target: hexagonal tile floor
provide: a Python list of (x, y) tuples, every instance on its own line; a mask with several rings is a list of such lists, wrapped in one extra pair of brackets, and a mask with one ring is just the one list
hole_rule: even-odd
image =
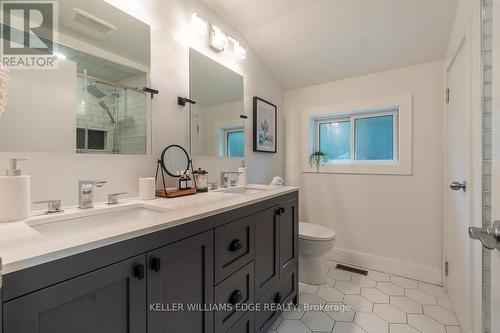
[(307, 310), (304, 308), (282, 314), (268, 333), (431, 333), (451, 333), (460, 332), (455, 314), (452, 310), (447, 293), (441, 287), (377, 271), (370, 271), (367, 277), (353, 273), (337, 270), (333, 261), (327, 261), (328, 278), (326, 284), (322, 286), (314, 286), (299, 283), (301, 306), (311, 304), (311, 309)]

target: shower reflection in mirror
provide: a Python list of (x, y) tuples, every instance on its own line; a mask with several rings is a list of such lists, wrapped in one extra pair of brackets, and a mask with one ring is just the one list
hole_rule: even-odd
[[(103, 154), (145, 155), (151, 152), (151, 95), (143, 91), (144, 87), (150, 87), (150, 26), (134, 17), (120, 10), (103, 0), (59, 0), (58, 19), (59, 23), (58, 40), (54, 43), (58, 67), (51, 69), (27, 69), (10, 68), (9, 75), (7, 105), (0, 121), (0, 152), (25, 152)], [(75, 14), (83, 14), (106, 23), (114, 28), (107, 33), (93, 30), (88, 21), (75, 20)]]
[[(143, 87), (147, 85), (147, 78), (146, 73), (118, 64), (105, 64), (103, 59), (95, 57), (89, 57), (89, 61), (84, 64), (78, 66), (77, 91), (77, 132), (76, 145), (78, 153), (133, 154), (131, 155), (145, 154), (147, 147), (147, 125), (144, 111), (147, 107), (147, 95), (136, 87)], [(106, 72), (98, 70), (104, 66), (108, 68)]]

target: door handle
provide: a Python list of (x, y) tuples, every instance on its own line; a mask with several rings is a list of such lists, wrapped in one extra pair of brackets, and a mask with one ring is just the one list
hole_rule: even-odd
[(138, 280), (142, 280), (145, 276), (145, 269), (144, 265), (140, 264), (135, 264), (133, 268), (133, 273), (134, 277), (138, 279)]
[(455, 191), (463, 190), (465, 193), (467, 189), (467, 182), (465, 181), (461, 182), (452, 182), (450, 185), (450, 189), (454, 190)]
[(481, 228), (471, 227), (469, 229), (469, 234), (470, 238), (476, 240), (480, 240), (485, 248), (492, 250), (496, 249), (500, 251), (500, 221), (494, 221), (493, 225)]
[(155, 272), (160, 272), (161, 270), (161, 259), (157, 257), (155, 257), (151, 259), (150, 264), (151, 270), (153, 270)]

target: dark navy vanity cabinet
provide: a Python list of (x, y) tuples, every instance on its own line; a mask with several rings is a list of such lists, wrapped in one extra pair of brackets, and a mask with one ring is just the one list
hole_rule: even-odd
[[(161, 333), (165, 332), (186, 333), (230, 332), (235, 333), (266, 332), (277, 317), (277, 311), (265, 309), (263, 305), (298, 302), (298, 192), (293, 192), (220, 214), (57, 260), (4, 275), (3, 280), (3, 333)], [(256, 311), (216, 311), (212, 304), (249, 305), (248, 309), (261, 305)], [(188, 309), (186, 304), (199, 305), (198, 311)]]

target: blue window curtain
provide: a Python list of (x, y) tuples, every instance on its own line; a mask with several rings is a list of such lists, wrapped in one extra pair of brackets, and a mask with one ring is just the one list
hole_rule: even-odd
[(232, 132), (227, 132), (227, 156), (230, 157), (244, 157), (244, 131), (236, 131)]
[(326, 153), (331, 161), (351, 160), (351, 154), (350, 142), (351, 132), (351, 121), (337, 121), (339, 122), (323, 123), (319, 124), (319, 148), (321, 151)]
[(394, 117), (392, 114), (387, 116), (380, 116), (365, 118), (359, 118), (355, 120), (355, 160), (394, 160), (394, 125), (393, 127)]

